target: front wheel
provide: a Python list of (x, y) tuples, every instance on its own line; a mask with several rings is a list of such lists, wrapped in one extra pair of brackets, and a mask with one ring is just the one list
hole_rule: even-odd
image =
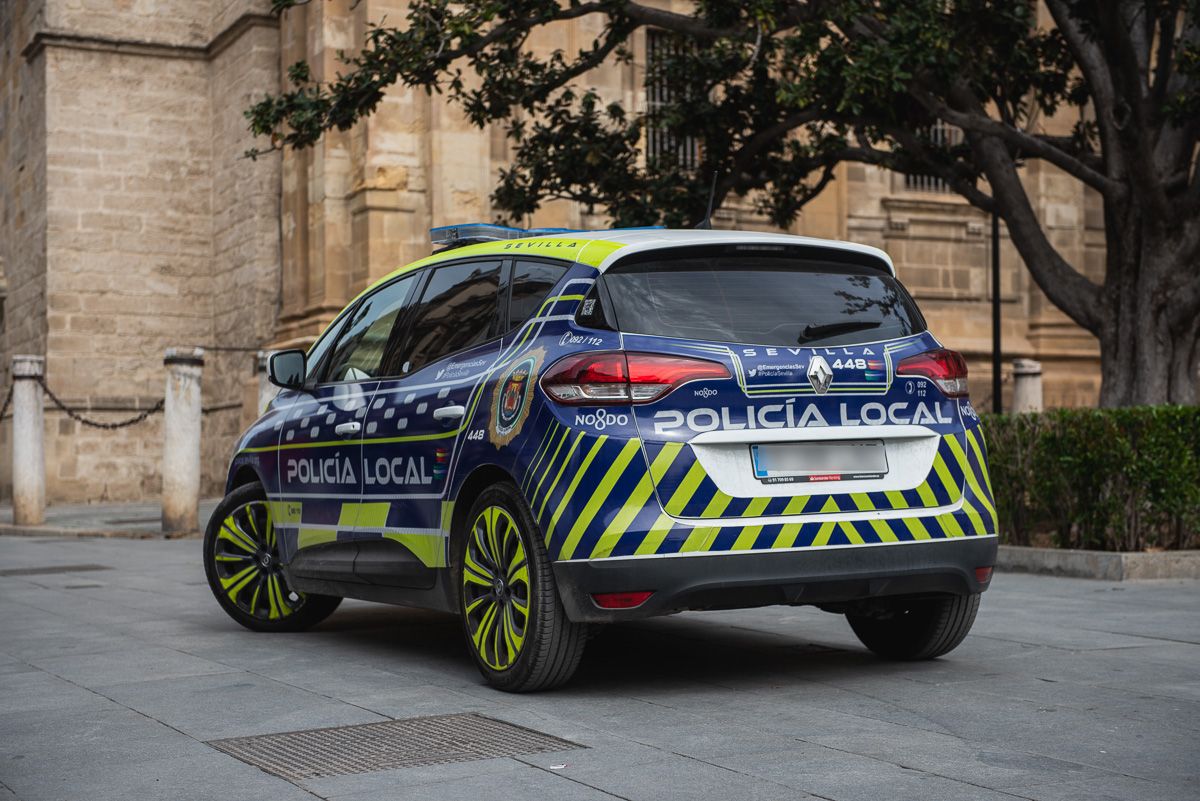
[(586, 640), (587, 626), (569, 621), (559, 598), (551, 566), (538, 527), (517, 487), (505, 482), (486, 489), (473, 504), (466, 518), (466, 530), (458, 533), (457, 576), (463, 624), (469, 650), (488, 684), (508, 692), (526, 692), (553, 688), (566, 682), (574, 673), (580, 661)]
[(342, 600), (337, 597), (300, 593), (288, 587), (280, 563), (279, 545), (264, 487), (256, 482), (236, 488), (217, 506), (206, 530), (203, 546), (203, 559), (208, 583), (221, 607), (239, 624), (254, 631), (300, 631), (315, 625), (330, 615)]
[(883, 658), (909, 661), (933, 659), (949, 652), (959, 645), (972, 627), (979, 607), (980, 594), (907, 599), (889, 599), (874, 602), (860, 613), (847, 612), (847, 618), (855, 634), (867, 648)]

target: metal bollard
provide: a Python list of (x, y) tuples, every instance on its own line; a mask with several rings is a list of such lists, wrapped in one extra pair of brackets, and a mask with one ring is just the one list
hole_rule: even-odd
[(1028, 359), (1014, 359), (1013, 364), (1014, 387), (1013, 392), (1013, 411), (1017, 413), (1028, 412), (1041, 412), (1043, 408), (1042, 373), (1042, 366), (1040, 362)]
[(277, 396), (280, 388), (270, 382), (268, 376), (268, 365), (270, 356), (275, 351), (261, 350), (257, 352), (257, 366), (258, 388), (256, 415), (261, 416), (266, 410), (271, 401)]
[(204, 362), (204, 351), (200, 348), (170, 348), (165, 352), (164, 363), (167, 371), (163, 430), (164, 435), (162, 486), (162, 530), (167, 533), (196, 531), (198, 527), (200, 478), (201, 418), (202, 412), (201, 379)]
[(45, 518), (45, 482), (43, 391), (39, 381), (44, 375), (45, 357), (29, 355), (14, 355), (13, 360), (13, 464), (13, 500), (14, 522), (18, 525), (41, 525)]

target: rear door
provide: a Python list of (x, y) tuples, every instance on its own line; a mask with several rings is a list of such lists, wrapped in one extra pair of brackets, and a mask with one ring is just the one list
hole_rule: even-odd
[(670, 353), (710, 359), (726, 365), (731, 378), (692, 382), (657, 402), (633, 407), (659, 501), (670, 515), (687, 518), (736, 518), (938, 506), (953, 502), (961, 492), (962, 479), (942, 463), (943, 436), (960, 432), (956, 403), (912, 381), (896, 381), (895, 366), (901, 358), (936, 346), (912, 300), (883, 263), (865, 256), (813, 248), (736, 246), (681, 249), (615, 265), (602, 279), (627, 351)]
[(398, 345), (365, 418), (362, 465), (364, 478), (358, 526), (361, 538), (356, 573), (363, 581), (390, 586), (425, 588), (433, 586), (436, 570), (447, 563), (446, 543), (441, 526), (442, 501), (454, 448), (483, 378), (500, 353), (500, 291), (504, 260), (493, 258), (452, 262), (430, 267)]

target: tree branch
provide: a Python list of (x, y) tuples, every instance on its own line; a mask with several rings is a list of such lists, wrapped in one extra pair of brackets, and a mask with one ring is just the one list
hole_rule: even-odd
[(1073, 16), (1066, 0), (1044, 0), (1058, 28), (1062, 32), (1087, 83), (1102, 141), (1102, 148), (1107, 166), (1107, 176), (1114, 180), (1121, 181), (1126, 177), (1127, 167), (1120, 149), (1120, 140), (1115, 120), (1116, 100), (1112, 77), (1105, 60), (1097, 45), (1086, 36)]
[[(1030, 155), (1046, 160), (1105, 195), (1115, 200), (1121, 199), (1125, 191), (1124, 186), (1090, 167), (1077, 158), (1055, 146), (1051, 140), (1042, 139), (1011, 126), (996, 121), (982, 113), (971, 113), (955, 110), (922, 87), (914, 84), (911, 93), (928, 111), (947, 122), (962, 129), (1001, 138)], [(961, 84), (956, 87), (960, 94), (971, 91)]]
[(1049, 240), (1021, 182), (1011, 157), (1000, 139), (971, 131), (967, 136), (991, 184), (998, 209), (1012, 233), (1011, 239), (1037, 284), (1051, 301), (1082, 327), (1099, 336), (1103, 316), (1099, 307), (1101, 290), (1062, 258)]

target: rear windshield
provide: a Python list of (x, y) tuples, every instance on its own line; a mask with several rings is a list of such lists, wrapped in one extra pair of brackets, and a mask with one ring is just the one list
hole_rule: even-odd
[[(622, 332), (772, 346), (829, 346), (868, 342), (905, 336), (925, 330), (925, 322), (905, 289), (887, 271), (882, 263), (855, 263), (851, 258), (822, 249), (797, 248), (778, 253), (740, 252), (726, 247), (715, 253), (706, 247), (706, 253), (676, 254), (617, 264), (602, 278), (611, 304), (612, 322)], [(853, 254), (858, 260), (871, 258)]]

